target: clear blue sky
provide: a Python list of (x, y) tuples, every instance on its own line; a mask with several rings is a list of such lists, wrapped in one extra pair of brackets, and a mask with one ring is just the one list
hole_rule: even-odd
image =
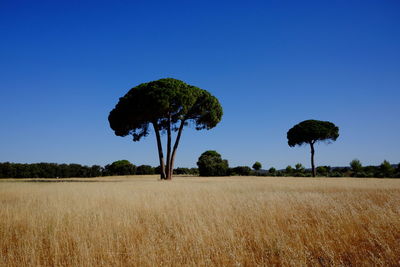
[(184, 130), (175, 166), (194, 167), (200, 154), (206, 150), (218, 150), (231, 166), (250, 165), (259, 160), (265, 168), (273, 167), (280, 168), (300, 162), (309, 167), (309, 147), (291, 148), (287, 146), (286, 133), (294, 124), (307, 119), (330, 120), (340, 127), (340, 138), (332, 144), (319, 144), (316, 149), (316, 163), (320, 165), (345, 166), (354, 158), (360, 159), (364, 165), (381, 163), (385, 158), (392, 163), (400, 163), (400, 104), (400, 1), (141, 1), (36, 1), (0, 0), (0, 162), (8, 161), (25, 163), (42, 162), (93, 164), (104, 165), (119, 159), (127, 159), (135, 164), (158, 165), (155, 138), (153, 133), (141, 142), (132, 142), (130, 138), (115, 137), (108, 124), (107, 116), (120, 97), (137, 84), (165, 77), (173, 77), (208, 90), (219, 99), (224, 109), (223, 121), (215, 128), (209, 131)]

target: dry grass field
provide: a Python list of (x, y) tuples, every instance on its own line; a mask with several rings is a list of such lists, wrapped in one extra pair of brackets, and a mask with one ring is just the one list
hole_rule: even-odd
[(400, 266), (400, 179), (302, 178), (235, 177), (207, 178), (175, 178), (172, 182), (158, 181), (156, 176), (144, 177), (119, 177), (91, 179), (66, 179), (61, 182), (49, 182), (45, 180), (0, 180), (0, 266), (154, 266), (158, 265), (175, 266), (184, 265), (195, 266), (252, 266), (257, 265), (314, 266), (350, 265), (355, 266)]

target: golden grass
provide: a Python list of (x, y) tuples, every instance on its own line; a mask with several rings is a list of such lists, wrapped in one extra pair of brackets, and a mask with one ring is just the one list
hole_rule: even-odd
[(199, 265), (203, 266), (240, 265), (250, 266), (259, 265), (324, 265), (400, 265), (400, 180), (391, 179), (309, 178), (226, 177), (222, 178), (176, 178), (170, 182), (158, 181), (156, 176), (148, 177), (121, 177), (89, 179), (96, 182), (78, 182), (86, 179), (66, 179), (64, 183), (6, 180), (0, 181), (0, 266), (110, 266)]

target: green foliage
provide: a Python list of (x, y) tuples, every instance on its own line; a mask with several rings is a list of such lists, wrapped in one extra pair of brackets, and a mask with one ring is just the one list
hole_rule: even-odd
[(127, 160), (118, 160), (109, 165), (106, 165), (105, 168), (105, 172), (106, 174), (111, 176), (114, 175), (132, 175), (136, 174), (136, 166), (131, 163)]
[(353, 159), (350, 163), (350, 166), (353, 173), (352, 172), (352, 176), (353, 176), (357, 177), (361, 175), (361, 176), (365, 176), (366, 175), (362, 173), (363, 169), (361, 162), (357, 159)]
[(137, 167), (136, 172), (137, 175), (148, 175), (155, 174), (155, 170), (152, 166), (148, 165), (141, 165)]
[(288, 165), (285, 170), (285, 174), (288, 176), (291, 176), (293, 173), (293, 168), (289, 165)]
[(396, 171), (396, 178), (400, 178), (400, 162), (397, 166)]
[(382, 177), (392, 177), (392, 174), (393, 176), (395, 170), (391, 164), (387, 161), (385, 160), (381, 163), (380, 168), (380, 169)]
[(198, 176), (199, 174), (199, 169), (197, 168), (190, 168), (190, 173), (191, 175), (195, 175)]
[[(187, 84), (182, 81), (170, 78), (166, 78), (155, 81), (141, 84), (133, 88), (123, 97), (119, 101), (115, 108), (110, 112), (109, 119), (110, 127), (114, 130), (116, 135), (121, 136), (132, 135), (135, 142), (139, 141), (142, 137), (147, 135), (149, 130), (149, 124), (153, 122), (157, 122), (160, 129), (166, 130), (167, 126), (167, 121), (170, 115), (173, 124), (175, 125), (178, 121), (183, 119), (187, 122), (191, 122), (197, 130), (214, 128), (221, 119), (223, 112), (218, 100), (207, 91)], [(177, 130), (178, 126), (172, 126), (173, 130)]]
[(302, 164), (301, 163), (297, 163), (296, 165), (295, 163), (295, 167), (296, 171), (304, 171), (304, 168)]
[(287, 133), (288, 144), (291, 148), (297, 145), (309, 144), (311, 149), (311, 159), (312, 175), (316, 177), (316, 172), (314, 162), (314, 143), (321, 141), (335, 141), (339, 136), (339, 128), (332, 123), (327, 121), (311, 120), (306, 120), (296, 125), (290, 129)]
[(357, 159), (353, 159), (350, 163), (350, 166), (353, 172), (357, 173), (361, 171), (362, 171), (362, 166), (361, 162)]
[(294, 176), (301, 177), (303, 177), (305, 174), (305, 170), (304, 166), (300, 163), (298, 163), (295, 165)]
[(262, 167), (261, 163), (257, 161), (257, 162), (254, 163), (252, 167), (253, 169), (257, 171), (261, 169)]
[(276, 169), (274, 167), (270, 167), (272, 168), (269, 168), (268, 173), (269, 175), (274, 176), (276, 175)]
[(182, 175), (186, 175), (190, 174), (190, 169), (188, 168), (183, 168), (179, 167), (179, 168), (174, 169), (173, 173), (175, 174)]
[[(171, 178), (172, 172), (175, 154), (179, 141), (183, 126), (189, 124), (194, 126), (196, 130), (206, 129), (208, 130), (216, 126), (221, 120), (223, 113), (222, 108), (218, 100), (207, 91), (185, 83), (180, 80), (169, 78), (159, 80), (141, 84), (133, 88), (124, 96), (120, 98), (118, 103), (115, 108), (111, 111), (108, 118), (110, 126), (114, 131), (115, 135), (120, 136), (132, 135), (134, 141), (138, 141), (149, 134), (150, 125), (153, 125), (156, 135), (159, 154), (160, 166), (163, 166), (159, 173), (166, 173), (167, 179)], [(167, 163), (165, 166), (159, 132), (167, 132)], [(173, 151), (171, 148), (171, 131), (176, 131), (178, 132)]]
[(331, 167), (329, 166), (318, 166), (316, 169), (318, 175), (321, 176), (329, 176), (331, 169)]
[(86, 177), (97, 177), (102, 175), (103, 170), (100, 166), (96, 165), (90, 166), (83, 166), (79, 164), (67, 164), (45, 163), (41, 163), (25, 164), (5, 162), (6, 163), (0, 163), (0, 178), (51, 178)]
[(301, 145), (305, 143), (309, 144), (314, 143), (318, 141), (328, 141), (330, 140), (335, 141), (339, 136), (339, 128), (332, 123), (327, 121), (310, 120), (306, 120), (296, 125), (287, 132), (287, 137), (289, 146)]
[(379, 166), (367, 166), (363, 167), (363, 172), (356, 176), (361, 177), (383, 177), (383, 175), (381, 173)]
[(179, 168), (174, 169), (174, 174), (181, 175), (199, 175), (199, 173), (198, 168), (183, 168), (179, 167)]
[(238, 167), (230, 168), (229, 171), (229, 175), (233, 176), (237, 175), (242, 176), (248, 176), (252, 174), (252, 171), (250, 167), (246, 166), (236, 166)]
[(199, 173), (197, 168), (177, 168), (175, 169), (174, 170), (174, 174), (181, 175), (198, 175)]
[(218, 152), (211, 150), (204, 152), (199, 158), (197, 163), (199, 171), (199, 175), (202, 176), (226, 176), (228, 173), (229, 166), (228, 165), (228, 161), (222, 159), (220, 154)]
[(337, 171), (332, 171), (334, 172), (331, 172), (327, 175), (330, 177), (343, 177), (343, 174), (341, 172)]
[(103, 168), (101, 166), (97, 165), (94, 165), (90, 167), (90, 177), (97, 177), (102, 176)]

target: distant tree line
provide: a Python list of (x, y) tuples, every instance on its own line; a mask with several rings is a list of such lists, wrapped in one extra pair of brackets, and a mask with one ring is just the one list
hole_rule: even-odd
[[(105, 176), (128, 175), (145, 175), (160, 174), (160, 167), (153, 167), (149, 165), (141, 165), (137, 166), (131, 163), (127, 160), (119, 160), (107, 165), (103, 167), (98, 165), (88, 166), (77, 164), (38, 163), (26, 164), (5, 162), (0, 164), (0, 178), (59, 178), (82, 177), (98, 177)], [(176, 168), (173, 172), (178, 175), (198, 175), (198, 168)]]
[(58, 178), (81, 177), (94, 177), (120, 175), (134, 175), (157, 174), (157, 168), (153, 168), (152, 166), (146, 165), (135, 166), (126, 160), (119, 160), (103, 167), (98, 165), (88, 166), (77, 164), (38, 163), (28, 164), (12, 163), (8, 162), (0, 163), (0, 178)]
[[(81, 177), (93, 177), (123, 175), (145, 175), (160, 174), (160, 166), (154, 167), (147, 165), (141, 165), (137, 166), (131, 163), (127, 160), (119, 160), (107, 165), (103, 167), (98, 165), (88, 166), (77, 164), (38, 163), (30, 164), (25, 164), (5, 162), (0, 164), (0, 178), (58, 178)], [(247, 166), (229, 167), (228, 161), (222, 158), (218, 152), (214, 151), (206, 151), (200, 157), (197, 163), (199, 168), (177, 168), (173, 170), (174, 175), (213, 176), (262, 176), (293, 177), (312, 177), (312, 169), (306, 169), (302, 164), (298, 163), (293, 166), (289, 165), (284, 169), (278, 170), (273, 167), (266, 169), (262, 169), (261, 163), (257, 162), (252, 165), (253, 169)], [(349, 167), (340, 167), (320, 166), (316, 167), (316, 176), (323, 177), (366, 177), (389, 178), (400, 178), (400, 164), (394, 165), (385, 160), (378, 166), (363, 166), (359, 159), (355, 159), (350, 162)]]
[[(136, 166), (128, 161), (126, 160), (120, 160), (114, 162), (111, 164), (105, 166), (103, 172), (102, 176), (125, 175), (142, 175), (161, 174), (161, 166), (154, 167), (147, 165), (142, 165)], [(173, 174), (182, 175), (198, 175), (198, 168), (177, 168), (173, 170)]]
[[(394, 165), (385, 160), (378, 166), (365, 166), (364, 168), (359, 160), (355, 159), (350, 162), (349, 167), (342, 167), (320, 166), (316, 167), (316, 176), (323, 177), (363, 177), (370, 178), (374, 177), (379, 178), (400, 178), (400, 164)], [(306, 169), (299, 163), (294, 168), (289, 165), (285, 169), (277, 171), (276, 169), (272, 168), (260, 175), (277, 176), (285, 176), (304, 177), (308, 177), (312, 176), (312, 170)]]
[(0, 163), (0, 178), (51, 178), (84, 177), (97, 177), (103, 175), (103, 169), (100, 165), (87, 166), (83, 166), (79, 164), (67, 164), (45, 163), (24, 164), (16, 163), (4, 162), (6, 163)]
[[(279, 176), (302, 177), (313, 177), (313, 169), (306, 169), (302, 164), (298, 163), (293, 167), (289, 165), (285, 169), (279, 170), (272, 167), (264, 171), (260, 162), (256, 162), (252, 165), (253, 169), (247, 166), (239, 166), (230, 168), (227, 160), (222, 158), (218, 152), (210, 150), (203, 153), (199, 158), (197, 163), (200, 176), (247, 176), (251, 175), (256, 176)], [(321, 166), (315, 167), (315, 175), (321, 177), (361, 177), (394, 178), (400, 178), (400, 164), (394, 165), (385, 160), (378, 166), (365, 166), (364, 168), (359, 160), (356, 159), (351, 161), (349, 167), (341, 167)]]

